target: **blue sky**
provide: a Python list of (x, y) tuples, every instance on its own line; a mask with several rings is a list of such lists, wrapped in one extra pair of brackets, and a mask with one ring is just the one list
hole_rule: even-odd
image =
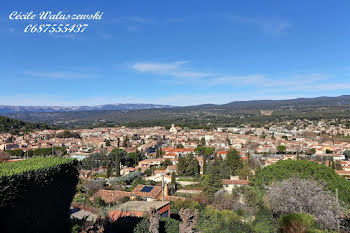
[[(349, 94), (350, 86), (350, 26), (350, 1), (243, 1), (190, 1), (186, 0), (166, 1), (141, 0), (125, 1), (13, 1), (2, 1), (0, 9), (0, 78), (1, 84), (0, 105), (95, 105), (111, 103), (148, 103), (178, 105), (188, 105), (210, 103), (219, 104), (237, 100), (270, 99), (283, 99), (299, 97), (333, 96)], [(89, 23), (85, 32), (77, 34), (23, 33), (25, 25), (39, 23), (55, 23), (55, 21), (31, 21), (9, 20), (9, 14), (14, 11), (31, 12), (38, 13), (44, 10), (68, 13), (94, 13), (99, 10), (104, 13), (101, 21), (67, 21), (63, 23)]]

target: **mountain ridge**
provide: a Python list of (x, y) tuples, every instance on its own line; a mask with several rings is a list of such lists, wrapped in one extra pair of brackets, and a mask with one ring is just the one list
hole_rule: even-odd
[(151, 104), (137, 103), (116, 103), (114, 104), (97, 105), (91, 106), (86, 105), (80, 106), (24, 106), (4, 105), (0, 105), (0, 114), (19, 113), (30, 113), (51, 112), (71, 112), (88, 111), (111, 110), (132, 110), (139, 109), (162, 108), (171, 108), (174, 106), (166, 105)]
[(78, 126), (83, 127), (94, 125), (118, 125), (133, 124), (137, 126), (162, 125), (173, 123), (184, 125), (210, 125), (214, 123), (218, 125), (231, 125), (235, 122), (241, 124), (252, 118), (255, 121), (276, 119), (297, 118), (319, 119), (326, 118), (346, 118), (350, 119), (350, 94), (336, 97), (328, 97), (302, 98), (283, 100), (266, 100), (236, 101), (221, 105), (213, 104), (207, 104), (192, 106), (157, 108), (131, 109), (113, 110), (97, 109), (99, 110), (40, 112), (26, 112), (0, 113), (2, 115), (20, 120), (29, 122), (46, 123), (52, 125), (60, 125), (72, 127)]

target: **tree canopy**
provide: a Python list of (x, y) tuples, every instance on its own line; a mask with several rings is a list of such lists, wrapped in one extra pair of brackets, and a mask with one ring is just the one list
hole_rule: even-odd
[(337, 187), (339, 194), (339, 199), (343, 201), (348, 204), (350, 204), (350, 183), (344, 178), (336, 174), (334, 170), (322, 164), (319, 164), (315, 162), (304, 160), (281, 160), (275, 164), (265, 167), (261, 171), (257, 173), (255, 178), (252, 184), (262, 190), (265, 190), (265, 187), (275, 181), (279, 181), (293, 177), (305, 179), (311, 178), (316, 181), (324, 184), (326, 189), (330, 190), (334, 193)]

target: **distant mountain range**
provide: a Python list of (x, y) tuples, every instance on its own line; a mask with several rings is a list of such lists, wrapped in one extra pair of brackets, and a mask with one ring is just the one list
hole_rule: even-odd
[(304, 119), (343, 118), (350, 119), (350, 95), (342, 95), (344, 96), (332, 97), (300, 98), (285, 100), (266, 100), (236, 101), (221, 105), (213, 104), (180, 107), (165, 105), (141, 104), (115, 104), (95, 106), (62, 107), (34, 106), (0, 106), (0, 114), (9, 117), (28, 122), (34, 122), (43, 123), (73, 127), (79, 126), (84, 127), (94, 125), (124, 125), (145, 126), (168, 125), (174, 123), (181, 125), (187, 125), (191, 127), (199, 127), (211, 125), (235, 125), (244, 124), (250, 121), (256, 122), (267, 120), (275, 121), (277, 119), (293, 119), (306, 118)]
[(125, 104), (118, 103), (114, 104), (110, 104), (94, 106), (14, 106), (0, 105), (0, 114), (19, 113), (28, 113), (51, 112), (70, 112), (89, 111), (112, 110), (131, 110), (140, 109), (163, 108), (170, 108), (173, 106), (167, 105), (145, 104)]

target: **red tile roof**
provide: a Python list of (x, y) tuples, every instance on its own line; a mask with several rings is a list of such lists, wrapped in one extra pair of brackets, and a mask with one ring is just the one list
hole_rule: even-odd
[(115, 190), (107, 190), (101, 189), (98, 191), (90, 198), (92, 202), (95, 198), (99, 197), (107, 203), (116, 202), (118, 203), (119, 202), (125, 197), (130, 197), (131, 193), (130, 192)]
[(148, 192), (141, 191), (146, 185), (139, 184), (132, 190), (131, 194), (132, 196), (136, 196), (140, 197), (156, 199), (159, 195), (161, 193), (162, 189), (160, 186), (147, 186), (153, 188)]

